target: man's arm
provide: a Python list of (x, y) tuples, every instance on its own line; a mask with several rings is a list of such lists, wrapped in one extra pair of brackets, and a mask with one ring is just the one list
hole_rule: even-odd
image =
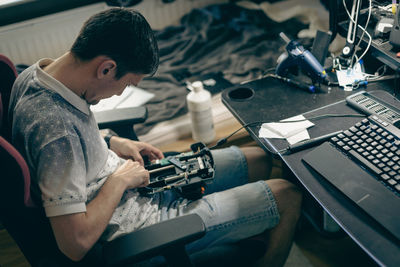
[(125, 190), (138, 187), (147, 186), (149, 182), (149, 173), (138, 163), (128, 159), (115, 173), (110, 176), (102, 187), (98, 194), (87, 206), (87, 211), (83, 213), (78, 213), (52, 217), (49, 218), (57, 243), (61, 251), (72, 260), (77, 261), (81, 260), (96, 242), (104, 231)]

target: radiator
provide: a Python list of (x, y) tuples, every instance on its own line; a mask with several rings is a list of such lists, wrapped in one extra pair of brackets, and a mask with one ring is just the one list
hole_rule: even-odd
[[(0, 53), (5, 55), (11, 59), (15, 64), (24, 64), (31, 65), (41, 58), (47, 57), (52, 58), (57, 58), (67, 51), (71, 46), (81, 27), (85, 20), (93, 14), (105, 9), (110, 8), (104, 3), (100, 3), (37, 18), (1, 27), (0, 28)], [(182, 15), (187, 13), (194, 8), (202, 7), (214, 3), (221, 3), (228, 2), (228, 0), (177, 0), (172, 3), (165, 4), (160, 0), (144, 0), (133, 8), (138, 10), (146, 17), (153, 29), (161, 29), (166, 26), (171, 25), (179, 21)]]

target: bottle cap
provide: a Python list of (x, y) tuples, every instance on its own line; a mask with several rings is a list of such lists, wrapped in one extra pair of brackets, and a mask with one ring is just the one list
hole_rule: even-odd
[(200, 81), (196, 81), (192, 83), (193, 91), (195, 92), (199, 92), (204, 89), (203, 87), (203, 83)]

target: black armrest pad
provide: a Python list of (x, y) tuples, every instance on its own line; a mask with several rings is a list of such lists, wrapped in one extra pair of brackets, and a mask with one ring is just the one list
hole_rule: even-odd
[(100, 129), (109, 128), (120, 125), (128, 124), (132, 125), (136, 123), (140, 123), (144, 122), (147, 118), (147, 109), (144, 105), (139, 107), (125, 108), (109, 110), (107, 111), (93, 112), (94, 115)]
[(200, 238), (205, 235), (205, 226), (200, 216), (196, 214), (189, 214), (143, 228), (109, 242), (104, 245), (103, 250), (104, 259), (108, 265), (112, 265), (138, 261), (148, 257), (160, 255), (163, 250), (175, 245), (184, 245)]

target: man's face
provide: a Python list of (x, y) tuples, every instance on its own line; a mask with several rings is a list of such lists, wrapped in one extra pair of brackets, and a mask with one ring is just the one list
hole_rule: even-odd
[(137, 86), (142, 79), (144, 78), (145, 74), (138, 74), (128, 73), (123, 76), (118, 80), (114, 78), (109, 79), (101, 81), (96, 88), (93, 88), (92, 93), (85, 95), (85, 99), (89, 104), (93, 105), (97, 104), (100, 100), (105, 99), (111, 97), (115, 95), (121, 95), (125, 88), (130, 85)]

